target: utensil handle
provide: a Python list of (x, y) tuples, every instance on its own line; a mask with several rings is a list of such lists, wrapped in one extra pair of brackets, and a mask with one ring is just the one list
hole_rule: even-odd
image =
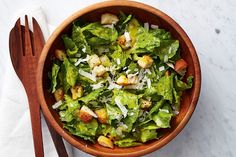
[[(34, 143), (35, 157), (44, 157), (44, 153), (43, 144), (42, 135), (41, 120), (40, 109), (40, 105), (38, 105), (37, 95), (36, 94), (38, 93), (30, 91), (32, 92), (28, 93), (30, 92), (27, 92), (29, 105), (30, 111), (31, 123), (32, 127), (33, 141)], [(36, 91), (35, 89), (34, 91)]]
[(56, 149), (59, 157), (68, 157), (68, 155), (63, 141), (61, 136), (56, 132), (47, 120), (45, 117), (45, 120), (49, 129), (50, 133), (54, 143)]

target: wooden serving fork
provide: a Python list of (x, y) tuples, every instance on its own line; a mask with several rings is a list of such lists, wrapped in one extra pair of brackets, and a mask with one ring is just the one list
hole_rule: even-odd
[[(40, 105), (38, 99), (36, 87), (36, 71), (39, 57), (41, 52), (44, 45), (44, 40), (42, 32), (37, 21), (32, 17), (33, 31), (32, 33), (29, 28), (29, 24), (27, 15), (25, 15), (25, 26), (22, 26), (20, 22), (20, 17), (17, 21), (13, 29), (11, 30), (9, 40), (9, 46), (11, 59), (13, 66), (25, 89), (27, 94), (29, 105), (33, 137), (35, 154), (36, 157), (43, 157), (44, 155), (42, 134), (40, 110)], [(53, 139), (54, 144), (57, 150), (58, 155), (61, 157), (68, 157), (62, 138), (50, 125), (46, 120), (49, 130)]]

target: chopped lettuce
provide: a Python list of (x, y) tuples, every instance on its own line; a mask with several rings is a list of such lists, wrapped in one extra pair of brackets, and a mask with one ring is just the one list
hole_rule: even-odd
[(57, 83), (57, 79), (58, 73), (60, 69), (60, 66), (54, 63), (52, 67), (51, 80), (51, 89), (52, 93), (54, 93), (56, 89)]
[(101, 95), (104, 90), (104, 88), (100, 88), (98, 89), (93, 91), (87, 95), (80, 98), (78, 99), (81, 101), (85, 103), (86, 104), (87, 104), (91, 101), (96, 101), (100, 95)]
[(173, 75), (168, 76), (164, 75), (166, 76), (161, 77), (157, 85), (157, 93), (162, 96), (165, 100), (169, 100), (172, 104), (173, 100)]
[(133, 48), (132, 53), (151, 53), (155, 50), (154, 49), (159, 47), (160, 45), (160, 39), (156, 37), (152, 34), (148, 32), (145, 28), (141, 27), (139, 27), (139, 28), (136, 35), (136, 43), (135, 43)]
[(181, 91), (192, 88), (193, 80), (193, 76), (189, 76), (187, 79), (187, 83), (183, 82), (184, 81), (179, 80), (177, 76), (175, 76), (175, 88), (179, 91)]
[(65, 75), (67, 83), (71, 86), (74, 86), (75, 85), (79, 74), (78, 70), (74, 65), (70, 63), (68, 59), (65, 58), (63, 63), (65, 67), (66, 73)]
[[(118, 33), (115, 28), (111, 28), (103, 27), (100, 23), (94, 22), (96, 23), (91, 23), (86, 26), (82, 28), (82, 32), (89, 32), (90, 34), (86, 36), (89, 44), (93, 46), (98, 45), (108, 44), (115, 41), (117, 39), (118, 35)], [(91, 36), (92, 34), (92, 38)]]
[(59, 109), (62, 111), (59, 112), (60, 118), (63, 121), (67, 122), (71, 122), (74, 118), (74, 114), (75, 110), (79, 109), (80, 107), (80, 103), (79, 105), (78, 101), (72, 99), (69, 95), (65, 95), (64, 98), (65, 100), (62, 106), (61, 105)]
[(141, 141), (142, 142), (146, 142), (150, 140), (155, 139), (157, 138), (157, 134), (156, 129), (144, 129), (146, 130), (142, 130), (141, 133), (140, 137)]
[(155, 114), (153, 114), (152, 119), (156, 124), (158, 127), (163, 128), (170, 128), (170, 121), (173, 115), (173, 114), (168, 111), (168, 110), (164, 108), (165, 109), (159, 110), (159, 112)]
[(132, 18), (132, 15), (131, 14), (127, 16), (122, 12), (120, 12), (119, 16), (119, 20), (117, 26), (116, 24), (116, 28), (119, 33), (119, 35), (122, 35), (124, 33), (127, 26), (129, 22)]
[[(113, 60), (117, 65), (118, 63), (118, 67), (124, 67), (126, 64), (127, 59), (130, 58), (131, 58), (129, 53), (125, 52), (123, 52), (121, 47), (118, 45), (116, 46), (111, 47), (115, 50), (114, 51), (113, 54), (111, 56)], [(117, 61), (118, 60), (120, 61)]]
[[(108, 138), (108, 142), (112, 142), (119, 147), (128, 147), (137, 146), (154, 139), (159, 139), (162, 135), (163, 130), (171, 127), (171, 118), (176, 115), (180, 109), (182, 92), (193, 87), (193, 76), (186, 77), (188, 73), (178, 74), (173, 68), (171, 64), (175, 65), (176, 61), (181, 58), (179, 41), (172, 37), (170, 32), (163, 29), (155, 28), (147, 28), (135, 18), (131, 15), (126, 15), (120, 11), (119, 19), (118, 23), (116, 15), (106, 14), (107, 21), (104, 25), (99, 22), (89, 23), (85, 21), (76, 21), (72, 23), (70, 33), (62, 35), (62, 40), (64, 43), (65, 56), (63, 60), (57, 54), (53, 59), (52, 69), (49, 73), (49, 77), (51, 81), (51, 92), (55, 94), (55, 98), (60, 98), (60, 105), (56, 108), (64, 127), (72, 134), (81, 138), (95, 143), (100, 136), (104, 136)], [(80, 97), (72, 97), (78, 92), (82, 93)], [(61, 92), (54, 93), (59, 87), (62, 88)], [(88, 108), (80, 108), (85, 105)], [(145, 54), (147, 59), (143, 59)], [(112, 21), (116, 21), (111, 25)]]
[(114, 144), (120, 147), (128, 147), (141, 145), (142, 144), (138, 142), (137, 143), (135, 139), (131, 138), (126, 138), (124, 139), (115, 141)]
[(125, 105), (130, 109), (137, 109), (139, 108), (138, 103), (139, 96), (128, 92), (123, 90), (114, 89), (113, 92), (114, 93), (113, 100), (116, 98), (119, 98), (120, 102), (124, 105)]
[(72, 31), (72, 39), (78, 48), (79, 52), (82, 53), (90, 54), (91, 53), (91, 49), (86, 40), (84, 35), (83, 35), (82, 31), (80, 27), (75, 25), (76, 24), (73, 24)]
[(70, 56), (74, 56), (78, 51), (79, 50), (74, 41), (67, 35), (62, 35), (62, 39), (63, 39), (67, 55)]

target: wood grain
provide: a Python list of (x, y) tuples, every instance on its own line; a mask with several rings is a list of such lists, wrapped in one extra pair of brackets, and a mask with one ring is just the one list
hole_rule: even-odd
[[(65, 20), (54, 32), (46, 43), (39, 61), (39, 65), (37, 71), (37, 89), (42, 108), (46, 117), (59, 134), (67, 140), (71, 144), (79, 149), (96, 156), (114, 156), (118, 157), (125, 156), (141, 156), (159, 149), (168, 143), (182, 130), (189, 120), (197, 104), (200, 92), (201, 82), (201, 75), (200, 66), (196, 51), (190, 39), (181, 27), (172, 19), (167, 15), (159, 10), (141, 3), (129, 1), (121, 1), (118, 0), (114, 1), (108, 1), (92, 5), (75, 13)], [(139, 21), (154, 24), (171, 32), (174, 38), (178, 39), (180, 41), (181, 55), (184, 60), (186, 60), (189, 66), (187, 71), (187, 75), (194, 75), (194, 81), (193, 88), (187, 91), (183, 94), (180, 113), (172, 121), (170, 129), (163, 129), (164, 136), (159, 140), (153, 140), (140, 146), (128, 148), (120, 148), (116, 147), (113, 149), (105, 148), (97, 144), (90, 143), (70, 134), (67, 130), (63, 129), (63, 125), (59, 118), (58, 113), (50, 107), (55, 101), (53, 97), (47, 90), (50, 85), (47, 74), (51, 69), (51, 58), (55, 49), (58, 48), (63, 48), (63, 43), (60, 36), (64, 33), (69, 33), (71, 30), (72, 22), (77, 19), (81, 21), (88, 21), (92, 22), (100, 20), (101, 14), (107, 12), (118, 14), (120, 10), (127, 14), (133, 14)]]
[[(44, 39), (43, 34), (40, 27), (38, 23), (35, 19), (36, 18), (32, 18), (33, 28), (33, 34), (34, 52), (35, 52), (34, 54), (37, 60), (38, 60), (42, 50), (45, 43)], [(48, 121), (49, 120), (45, 119), (47, 125), (51, 136), (55, 147), (57, 151), (58, 156), (61, 157), (68, 157), (68, 155), (63, 141), (61, 136), (56, 132)], [(37, 99), (37, 98), (38, 97), (34, 98)], [(38, 103), (39, 105), (39, 102)]]
[(31, 38), (32, 34), (30, 32), (29, 28), (28, 19), (26, 15), (25, 18), (25, 27), (20, 25), (20, 19), (18, 19), (15, 26), (10, 33), (10, 38), (9, 42), (10, 54), (13, 65), (13, 66), (25, 89), (28, 97), (31, 121), (34, 144), (35, 156), (38, 157), (44, 157), (43, 144), (41, 126), (40, 106), (38, 102), (35, 83), (36, 85), (36, 71), (38, 59), (34, 56), (33, 51), (33, 47)]

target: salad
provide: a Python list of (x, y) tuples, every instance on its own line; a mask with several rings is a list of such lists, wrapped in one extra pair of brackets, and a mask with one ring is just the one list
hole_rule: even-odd
[(141, 23), (132, 15), (126, 15), (121, 12), (118, 16), (113, 14), (107, 13), (101, 15), (101, 21), (91, 23), (89, 22), (74, 21), (72, 25), (72, 29), (70, 33), (62, 35), (62, 39), (64, 43), (64, 49), (56, 49), (54, 55), (52, 69), (49, 75), (51, 82), (51, 91), (54, 95), (56, 103), (52, 105), (53, 109), (57, 110), (65, 128), (72, 134), (92, 142), (97, 142), (104, 147), (113, 148), (115, 145), (119, 147), (128, 147), (140, 145), (148, 141), (155, 139), (159, 139), (162, 135), (161, 130), (171, 127), (171, 119), (179, 113), (181, 97), (183, 91), (192, 87), (193, 76), (187, 77), (186, 81), (183, 81), (188, 64), (180, 55), (179, 41), (173, 38), (169, 32), (154, 25), (147, 23)]

